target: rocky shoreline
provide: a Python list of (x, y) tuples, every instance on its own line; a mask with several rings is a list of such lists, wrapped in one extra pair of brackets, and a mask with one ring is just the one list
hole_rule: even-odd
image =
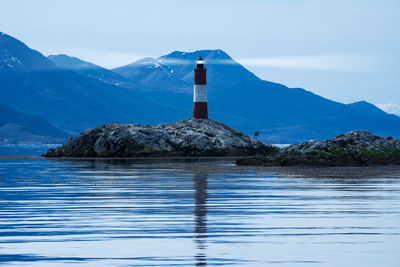
[(377, 136), (365, 131), (354, 131), (348, 133), (339, 135), (331, 139), (323, 141), (310, 141), (299, 144), (294, 144), (282, 149), (274, 155), (262, 157), (244, 158), (239, 159), (236, 163), (238, 165), (261, 166), (364, 166), (400, 164), (400, 139), (394, 139), (390, 137), (384, 138)]
[(365, 131), (355, 131), (339, 135), (331, 139), (322, 141), (310, 141), (299, 144), (294, 144), (282, 149), (251, 138), (237, 130), (216, 121), (199, 119), (189, 119), (170, 124), (161, 124), (156, 126), (131, 124), (112, 123), (86, 130), (77, 137), (69, 139), (66, 144), (55, 148), (49, 148), (44, 157), (51, 158), (67, 157), (82, 158), (132, 158), (155, 157), (211, 157), (232, 156), (241, 157), (235, 164), (246, 166), (364, 166), (400, 164), (400, 139), (394, 139), (390, 137), (384, 138), (377, 136)]
[(251, 138), (237, 130), (216, 121), (199, 119), (189, 119), (170, 124), (161, 124), (156, 126), (131, 124), (112, 123), (86, 130), (77, 137), (69, 139), (66, 144), (55, 148), (50, 148), (44, 156), (49, 158), (60, 157), (102, 157), (115, 158), (120, 157), (124, 158), (147, 157), (199, 157), (204, 156), (208, 157), (217, 156), (265, 156), (272, 155), (278, 152), (279, 148)]

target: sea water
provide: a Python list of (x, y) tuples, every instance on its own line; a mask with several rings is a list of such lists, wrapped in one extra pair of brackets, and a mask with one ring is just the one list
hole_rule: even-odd
[(234, 266), (400, 266), (400, 167), (364, 168), (334, 168), (326, 169), (245, 167), (234, 166), (235, 159), (227, 158), (184, 159), (88, 160), (62, 160), (3, 158), (0, 162), (0, 265), (11, 266)]

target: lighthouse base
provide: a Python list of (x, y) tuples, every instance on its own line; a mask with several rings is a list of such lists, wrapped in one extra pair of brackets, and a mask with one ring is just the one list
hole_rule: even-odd
[(207, 102), (194, 102), (193, 105), (193, 119), (208, 119), (208, 115)]

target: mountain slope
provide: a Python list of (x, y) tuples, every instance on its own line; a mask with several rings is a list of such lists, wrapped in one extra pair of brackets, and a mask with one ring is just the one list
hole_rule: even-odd
[(369, 117), (372, 118), (382, 118), (382, 119), (386, 118), (390, 118), (394, 120), (394, 121), (398, 120), (398, 116), (393, 114), (389, 114), (372, 104), (365, 101), (360, 101), (348, 104), (352, 109), (359, 113)]
[[(0, 101), (26, 113), (36, 115), (48, 121), (60, 129), (76, 132), (107, 122), (115, 121), (137, 123), (160, 123), (166, 120), (174, 120), (176, 113), (172, 116), (165, 114), (161, 116), (158, 107), (163, 105), (162, 101), (150, 99), (133, 88), (126, 88), (109, 84), (94, 78), (71, 71), (60, 69), (51, 61), (36, 51), (31, 49), (16, 39), (4, 34), (0, 34), (0, 49), (2, 57), (0, 64), (0, 76), (1, 92)], [(180, 112), (179, 106), (176, 110)], [(14, 61), (14, 65), (9, 64)]]
[(68, 136), (68, 134), (54, 127), (37, 116), (28, 115), (18, 112), (7, 105), (0, 103), (0, 143), (30, 143), (34, 142), (47, 143), (59, 143), (64, 142)]
[(132, 82), (136, 82), (145, 87), (155, 88), (159, 88), (161, 84), (167, 88), (177, 88), (184, 87), (185, 84), (176, 79), (172, 69), (167, 65), (155, 59), (151, 58), (144, 58), (131, 64), (112, 70), (113, 71), (124, 77)]
[(84, 75), (93, 78), (97, 79), (101, 81), (115, 85), (123, 85), (124, 83), (128, 83), (127, 79), (107, 69), (103, 68), (99, 66), (86, 61), (84, 61), (75, 57), (72, 57), (62, 54), (58, 55), (51, 55), (47, 57), (50, 60), (61, 69), (73, 71)]
[(29, 49), (25, 44), (8, 35), (4, 33), (0, 32), (0, 72), (19, 72), (46, 71), (55, 70), (56, 68), (55, 64), (48, 60), (41, 54), (34, 50)]

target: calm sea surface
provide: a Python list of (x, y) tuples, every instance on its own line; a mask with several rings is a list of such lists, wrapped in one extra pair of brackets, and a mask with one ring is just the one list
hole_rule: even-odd
[(233, 159), (110, 160), (76, 160), (4, 159), (0, 160), (0, 265), (11, 266), (251, 266), (400, 266), (400, 167), (370, 168), (331, 168), (317, 169), (236, 167)]

